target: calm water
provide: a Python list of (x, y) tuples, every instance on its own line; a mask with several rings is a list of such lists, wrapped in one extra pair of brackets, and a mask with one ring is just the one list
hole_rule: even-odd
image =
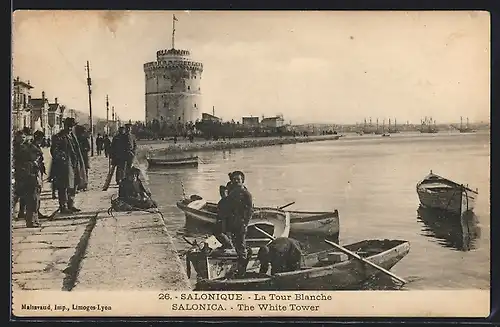
[[(198, 194), (210, 201), (218, 201), (218, 186), (227, 182), (227, 172), (238, 169), (245, 172), (247, 186), (253, 195), (255, 206), (279, 206), (295, 201), (290, 210), (340, 210), (340, 244), (346, 244), (366, 239), (403, 239), (411, 242), (411, 252), (391, 270), (410, 282), (404, 287), (410, 289), (441, 289), (490, 288), (490, 218), (489, 191), (490, 133), (472, 134), (400, 134), (385, 138), (378, 136), (349, 136), (340, 140), (260, 148), (198, 153), (203, 163), (196, 169), (155, 170), (149, 173), (149, 187), (159, 203), (179, 250), (188, 247), (180, 235), (196, 236), (198, 232), (206, 235), (209, 231), (185, 229), (185, 217), (174, 203), (183, 196), (183, 185), (186, 195)], [(415, 188), (417, 182), (430, 171), (479, 189), (479, 196), (474, 215), (465, 221), (438, 219), (433, 212), (417, 212), (419, 203)], [(378, 280), (370, 288), (382, 288), (387, 281)]]

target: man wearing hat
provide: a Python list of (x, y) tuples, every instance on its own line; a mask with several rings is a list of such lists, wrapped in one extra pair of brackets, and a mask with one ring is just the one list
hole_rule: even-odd
[(54, 187), (58, 190), (59, 209), (61, 213), (66, 214), (81, 211), (74, 206), (74, 200), (78, 186), (87, 185), (84, 160), (77, 140), (73, 132), (73, 128), (76, 124), (74, 118), (66, 118), (64, 121), (64, 128), (54, 136), (53, 141), (51, 146), (52, 164), (51, 168), (54, 179)]
[(26, 136), (24, 130), (20, 130), (15, 133), (14, 137), (13, 148), (13, 166), (14, 188), (14, 207), (19, 201), (18, 219), (25, 218), (25, 213), (26, 207), (24, 199), (21, 195), (22, 195), (22, 187), (21, 189), (22, 181), (22, 176), (21, 172), (22, 168), (22, 153), (24, 146), (25, 148)]
[(43, 176), (45, 172), (45, 167), (43, 161), (43, 154), (40, 147), (41, 142), (44, 137), (43, 132), (37, 131), (34, 135), (33, 143), (27, 142), (23, 142), (21, 146), (17, 148), (15, 162), (16, 160), (16, 195), (20, 198), (21, 206), (25, 206), (26, 210), (25, 217), (27, 228), (39, 227), (38, 215)]
[(140, 209), (148, 209), (156, 207), (156, 203), (151, 199), (151, 194), (144, 186), (139, 178), (140, 173), (139, 169), (135, 167), (131, 167), (127, 172), (126, 178), (121, 181), (119, 188), (119, 199), (129, 205), (135, 208)]
[(248, 224), (253, 214), (253, 204), (252, 195), (244, 185), (245, 177), (244, 173), (240, 171), (235, 171), (230, 174), (231, 184), (230, 191), (227, 197), (230, 214), (226, 223), (226, 229), (231, 235), (233, 245), (237, 253), (237, 276), (242, 278), (245, 273), (248, 262), (248, 256), (246, 244), (246, 237)]

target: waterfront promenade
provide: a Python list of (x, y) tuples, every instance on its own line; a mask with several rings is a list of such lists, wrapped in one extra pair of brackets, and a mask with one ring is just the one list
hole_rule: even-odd
[(197, 139), (192, 143), (180, 137), (176, 144), (172, 141), (144, 140), (138, 141), (138, 155), (140, 156), (152, 152), (160, 152), (164, 151), (170, 153), (193, 152), (200, 151), (225, 150), (243, 148), (262, 147), (289, 144), (304, 143), (339, 139), (339, 135), (317, 135), (313, 136), (298, 136), (294, 137), (290, 136), (278, 137), (264, 137), (242, 138), (238, 138), (214, 141), (210, 140)]
[[(190, 289), (187, 277), (184, 269), (160, 215), (142, 212), (126, 213), (114, 213), (112, 217), (107, 213), (112, 195), (117, 193), (117, 188), (114, 184), (105, 192), (101, 190), (108, 170), (108, 158), (91, 156), (88, 191), (77, 193), (75, 204), (82, 211), (72, 215), (57, 214), (58, 202), (51, 197), (50, 184), (46, 182), (42, 193), (41, 212), (53, 218), (41, 219), (41, 228), (26, 228), (24, 220), (13, 220), (12, 237), (12, 288), (26, 290), (61, 290), (68, 291), (91, 290), (135, 290), (156, 289), (185, 290)], [(50, 156), (46, 150), (46, 166), (50, 168)], [(17, 211), (12, 216), (17, 217)]]

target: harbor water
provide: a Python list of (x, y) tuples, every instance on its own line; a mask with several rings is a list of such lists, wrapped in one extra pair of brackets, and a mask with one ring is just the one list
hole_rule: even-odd
[[(348, 135), (340, 140), (267, 147), (196, 153), (202, 161), (198, 168), (158, 169), (148, 171), (149, 186), (164, 215), (166, 222), (179, 250), (189, 248), (181, 236), (200, 237), (211, 233), (210, 229), (186, 227), (184, 214), (174, 204), (185, 195), (198, 194), (208, 201), (217, 202), (219, 198), (219, 186), (227, 183), (229, 171), (240, 170), (246, 174), (246, 185), (252, 194), (255, 206), (280, 206), (293, 202), (289, 210), (321, 211), (340, 210), (340, 244), (347, 244), (366, 239), (407, 239), (411, 245), (410, 253), (391, 270), (409, 281), (404, 289), (490, 289), (490, 133), (394, 134), (389, 137)], [(480, 191), (474, 213), (466, 220), (443, 218), (420, 209), (415, 185), (431, 171)], [(366, 289), (390, 289), (393, 284), (383, 278), (367, 284)], [(318, 244), (318, 248), (308, 246), (310, 251), (328, 248), (321, 238), (307, 243)]]

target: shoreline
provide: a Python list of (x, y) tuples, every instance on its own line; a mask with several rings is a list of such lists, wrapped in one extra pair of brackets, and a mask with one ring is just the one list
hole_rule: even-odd
[(170, 141), (146, 141), (142, 140), (138, 141), (138, 152), (139, 156), (145, 155), (149, 153), (162, 152), (176, 153), (191, 152), (205, 151), (224, 150), (244, 148), (252, 148), (291, 144), (304, 143), (333, 140), (339, 140), (340, 136), (338, 135), (322, 135), (320, 136), (277, 137), (245, 138), (231, 139), (223, 141), (221, 140), (216, 141), (196, 140), (192, 143), (184, 141), (181, 141), (175, 144)]

